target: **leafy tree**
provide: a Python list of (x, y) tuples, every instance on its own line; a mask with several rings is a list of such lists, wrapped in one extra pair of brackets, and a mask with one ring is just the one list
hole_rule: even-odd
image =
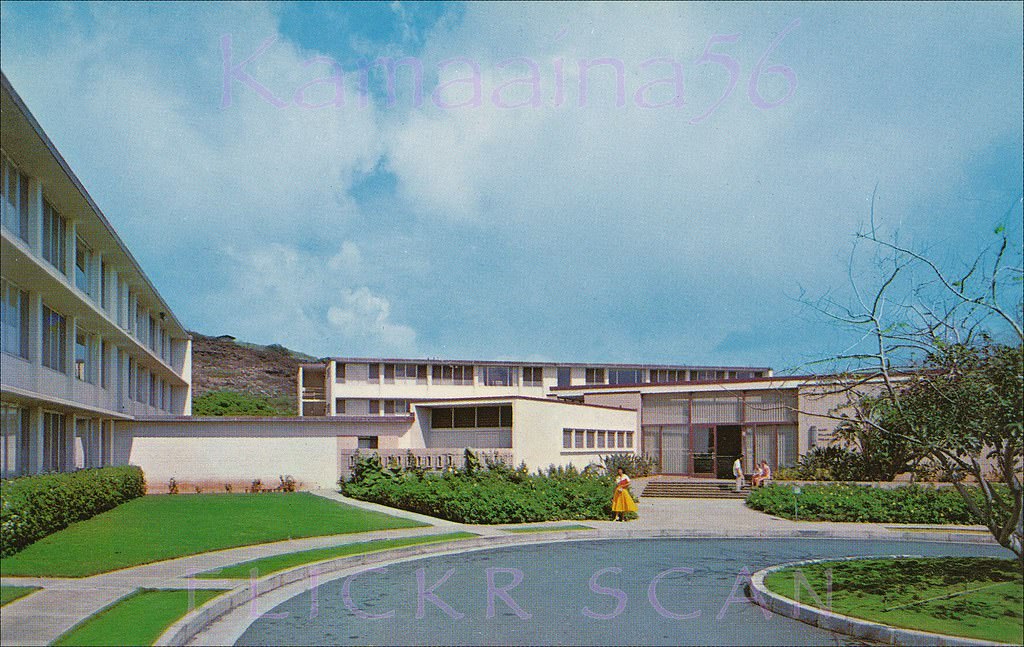
[[(955, 486), (969, 507), (1001, 545), (1013, 551), (1024, 568), (1024, 529), (1021, 476), (1024, 447), (1024, 373), (1022, 320), (1024, 316), (1024, 246), (1016, 233), (1012, 242), (1005, 226), (995, 228), (995, 241), (955, 273), (934, 258), (877, 232), (872, 215), (871, 229), (857, 235), (849, 272), (854, 293), (849, 305), (828, 296), (813, 305), (835, 321), (862, 334), (864, 344), (829, 360), (842, 366), (839, 380), (849, 397), (846, 409), (833, 417), (846, 422), (846, 432), (887, 449), (880, 454), (890, 453), (886, 472), (902, 461), (901, 444), (940, 467)], [(870, 253), (874, 272), (863, 273), (855, 266), (863, 244)], [(1016, 198), (1004, 220), (1018, 221), (1023, 196)], [(981, 502), (972, 498), (965, 482), (969, 478), (977, 483)], [(866, 285), (873, 276), (880, 280), (872, 289)], [(1007, 489), (992, 487), (992, 481), (1002, 482)]]

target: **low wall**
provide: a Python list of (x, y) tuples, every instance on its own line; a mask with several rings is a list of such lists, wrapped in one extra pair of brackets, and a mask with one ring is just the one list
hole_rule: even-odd
[(145, 473), (149, 493), (166, 492), (171, 478), (175, 479), (181, 493), (194, 492), (197, 487), (205, 491), (224, 491), (227, 484), (235, 491), (242, 491), (258, 478), (264, 487), (277, 487), (282, 476), (292, 476), (300, 489), (332, 488), (336, 486), (340, 473), (339, 446), (355, 447), (357, 436), (376, 436), (382, 446), (393, 446), (408, 429), (408, 421), (366, 421), (324, 418), (314, 419), (292, 418), (195, 418), (187, 419), (178, 418), (139, 420), (118, 424), (119, 450), (118, 462), (138, 465)]

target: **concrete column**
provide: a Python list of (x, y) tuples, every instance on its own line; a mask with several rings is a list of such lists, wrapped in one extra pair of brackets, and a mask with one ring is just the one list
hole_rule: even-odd
[(299, 417), (304, 417), (303, 393), (304, 369), (300, 364), (297, 374), (297, 390), (298, 412)]
[(69, 218), (67, 220), (65, 240), (65, 272), (71, 285), (75, 285), (77, 238), (77, 226), (76, 222)]
[(42, 184), (35, 178), (30, 178), (29, 185), (29, 197), (28, 232), (28, 245), (35, 255), (41, 256), (42, 251), (42, 217), (43, 205)]
[(336, 361), (330, 360), (326, 363), (325, 374), (325, 386), (326, 414), (330, 416), (337, 415), (336, 410), (336, 403), (333, 395), (336, 371)]
[(29, 340), (28, 351), (29, 355), (28, 360), (33, 366), (37, 367), (41, 366), (42, 342), (42, 296), (37, 292), (31, 290), (28, 294), (28, 336)]

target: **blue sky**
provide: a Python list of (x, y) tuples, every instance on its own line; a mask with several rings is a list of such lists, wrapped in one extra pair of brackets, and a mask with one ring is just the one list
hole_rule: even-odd
[[(853, 235), (867, 221), (876, 185), (876, 218), (889, 232), (951, 264), (973, 256), (1008, 212), (1014, 242), (1020, 237), (1024, 103), (1021, 4), (703, 4), (295, 3), (287, 4), (2, 4), (1, 67), (183, 322), (193, 330), (285, 345), (316, 355), (381, 355), (768, 365), (784, 371), (846, 348), (851, 338), (799, 302), (800, 295), (844, 294)], [(359, 96), (360, 66), (383, 58), (416, 60), (423, 70), (423, 102), (415, 101), (413, 66), (398, 66), (391, 103), (382, 65), (367, 73), (368, 97)], [(736, 86), (712, 114), (701, 120), (730, 84), (726, 55), (736, 62)], [(581, 97), (581, 61), (606, 60), (586, 73), (589, 92)], [(618, 105), (615, 64), (623, 69), (622, 105)], [(251, 55), (243, 69), (254, 85), (229, 71)], [(338, 68), (344, 88), (340, 96), (330, 73)]]

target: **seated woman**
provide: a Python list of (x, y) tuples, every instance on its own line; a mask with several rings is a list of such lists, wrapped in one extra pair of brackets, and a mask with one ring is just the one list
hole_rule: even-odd
[(771, 469), (766, 460), (762, 460), (761, 463), (752, 479), (752, 486), (755, 487), (763, 486), (764, 482), (770, 480), (772, 477)]
[(751, 488), (757, 488), (760, 482), (763, 477), (763, 470), (760, 464), (755, 462), (755, 470), (751, 478)]

